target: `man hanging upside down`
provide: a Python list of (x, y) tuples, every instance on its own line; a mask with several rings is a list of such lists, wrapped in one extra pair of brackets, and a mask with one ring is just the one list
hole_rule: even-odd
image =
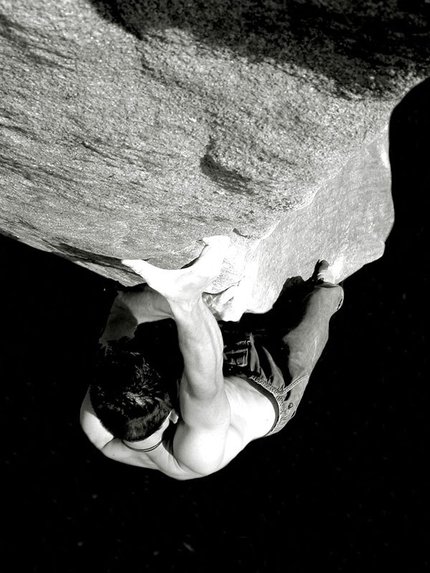
[[(225, 237), (211, 237), (197, 260), (191, 266), (178, 270), (162, 270), (140, 260), (122, 262), (146, 281), (143, 287), (118, 293), (100, 341), (100, 355), (94, 380), (87, 393), (81, 408), (81, 424), (90, 441), (108, 457), (119, 462), (156, 470), (178, 480), (194, 479), (212, 474), (225, 466), (252, 441), (279, 432), (295, 414), (313, 369), (327, 341), (330, 318), (343, 303), (343, 288), (335, 284), (333, 270), (326, 261), (319, 261), (311, 278), (302, 284), (303, 311), (293, 327), (285, 328), (286, 318), (277, 306), (259, 319), (271, 317), (271, 327), (249, 329), (249, 318), (256, 315), (245, 315), (239, 323), (219, 323), (204, 302), (203, 294), (220, 272), (229, 240)], [(138, 324), (165, 321), (175, 325), (175, 341), (182, 361), (175, 361), (175, 352), (167, 347), (165, 354), (158, 362), (151, 359), (149, 348), (136, 343)], [(162, 339), (154, 345), (159, 349), (164, 347)]]

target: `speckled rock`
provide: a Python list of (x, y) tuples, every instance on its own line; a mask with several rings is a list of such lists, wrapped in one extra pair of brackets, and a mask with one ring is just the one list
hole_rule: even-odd
[[(324, 257), (336, 263), (340, 280), (381, 255), (393, 221), (386, 129), (391, 111), (402, 95), (428, 73), (429, 42), (425, 39), (427, 4), (414, 14), (391, 3), (326, 1), (246, 2), (238, 4), (223, 0), (205, 5), (195, 0), (158, 1), (58, 0), (0, 0), (1, 99), (0, 120), (0, 231), (39, 249), (53, 252), (129, 286), (140, 280), (120, 265), (122, 258), (143, 258), (166, 268), (180, 267), (199, 255), (202, 237), (226, 233), (233, 239), (222, 275), (213, 286), (213, 307), (234, 320), (245, 310), (260, 312), (271, 307), (287, 277), (310, 274), (316, 259)], [(216, 295), (232, 285), (237, 285), (232, 302)]]

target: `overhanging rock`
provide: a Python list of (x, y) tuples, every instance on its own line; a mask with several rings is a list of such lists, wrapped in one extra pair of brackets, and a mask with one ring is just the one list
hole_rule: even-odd
[[(388, 154), (387, 127), (391, 110), (406, 91), (424, 77), (426, 57), (419, 17), (410, 18), (401, 43), (403, 14), (389, 7), (376, 14), (373, 2), (363, 2), (356, 11), (353, 2), (308, 2), (309, 12), (303, 13), (301, 2), (260, 2), (259, 24), (254, 3), (214, 2), (204, 8), (200, 2), (158, 3), (92, 0), (19, 0), (13, 3), (0, 0), (1, 81), (0, 152), (0, 231), (34, 247), (55, 253), (125, 285), (135, 285), (140, 279), (119, 264), (122, 258), (143, 258), (166, 268), (177, 268), (191, 261), (201, 251), (203, 236), (226, 234), (233, 239), (222, 274), (212, 287), (212, 306), (234, 321), (245, 311), (262, 312), (271, 307), (287, 277), (309, 276), (318, 257), (335, 262), (341, 280), (381, 255), (393, 221)], [(235, 299), (226, 303), (219, 293), (236, 284)], [(396, 24), (394, 37), (388, 33), (381, 41), (380, 24), (385, 17), (386, 31)]]

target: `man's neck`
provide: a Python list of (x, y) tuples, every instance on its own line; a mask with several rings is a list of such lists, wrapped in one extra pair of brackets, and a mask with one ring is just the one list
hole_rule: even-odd
[(152, 451), (161, 445), (163, 439), (163, 435), (170, 423), (169, 417), (157, 431), (156, 431), (148, 437), (142, 440), (136, 441), (121, 440), (123, 444), (127, 447), (136, 451)]

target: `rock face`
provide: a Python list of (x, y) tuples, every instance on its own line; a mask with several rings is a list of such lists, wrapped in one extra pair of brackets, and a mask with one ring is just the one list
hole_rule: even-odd
[[(390, 112), (406, 91), (426, 76), (430, 48), (425, 33), (429, 6), (416, 13), (401, 11), (396, 2), (355, 2), (329, 0), (234, 3), (224, 0), (208, 4), (190, 1), (105, 0), (0, 0), (1, 99), (0, 116), (0, 231), (27, 244), (60, 255), (128, 286), (141, 281), (121, 265), (120, 259), (143, 258), (166, 268), (180, 267), (199, 255), (203, 236), (226, 234), (233, 239), (222, 275), (212, 286), (213, 306), (233, 321), (246, 310), (261, 312), (270, 308), (287, 278), (298, 275), (308, 278), (318, 257), (335, 262), (340, 280), (381, 255), (393, 222), (387, 132)], [(235, 298), (226, 304), (217, 294), (235, 283)]]

